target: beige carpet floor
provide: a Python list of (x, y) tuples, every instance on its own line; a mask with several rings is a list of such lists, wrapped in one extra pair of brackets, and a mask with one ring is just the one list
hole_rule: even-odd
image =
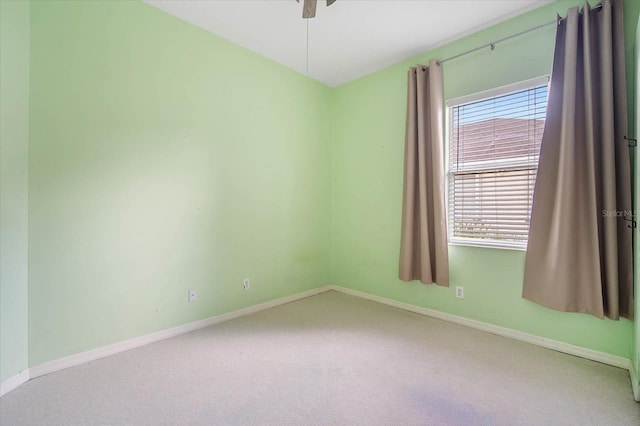
[(464, 425), (640, 425), (640, 405), (633, 399), (627, 371), (334, 292), (329, 292), (31, 380), (0, 399), (0, 425)]

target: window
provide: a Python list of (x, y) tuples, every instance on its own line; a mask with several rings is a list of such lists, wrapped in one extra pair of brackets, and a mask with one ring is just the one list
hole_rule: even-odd
[(449, 148), (448, 175), (449, 241), (454, 244), (526, 249), (532, 201), (547, 104), (547, 77), (494, 91), (450, 101), (448, 105)]

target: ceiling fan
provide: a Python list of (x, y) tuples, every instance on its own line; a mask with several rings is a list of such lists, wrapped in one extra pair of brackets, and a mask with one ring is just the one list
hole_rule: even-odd
[[(303, 7), (303, 18), (305, 19), (312, 18), (316, 16), (316, 10), (317, 0), (304, 0)], [(337, 0), (326, 0), (327, 6), (329, 6), (335, 2)], [(300, 0), (295, 0), (299, 3), (300, 3)]]

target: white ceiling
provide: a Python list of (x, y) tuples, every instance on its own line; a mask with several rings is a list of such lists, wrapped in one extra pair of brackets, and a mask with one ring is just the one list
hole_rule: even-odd
[[(292, 0), (144, 0), (148, 3), (184, 20), (328, 85), (334, 87), (379, 70), (443, 44), (551, 2), (552, 0), (339, 0), (328, 8), (323, 0), (318, 0), (317, 17), (307, 20), (302, 19), (302, 4)], [(307, 22), (308, 26), (308, 69), (307, 64)]]

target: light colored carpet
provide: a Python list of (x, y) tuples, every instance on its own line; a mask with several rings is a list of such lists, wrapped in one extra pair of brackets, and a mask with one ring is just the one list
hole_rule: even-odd
[(29, 381), (0, 399), (0, 425), (235, 425), (640, 425), (640, 404), (634, 403), (627, 371), (341, 294), (329, 292)]

